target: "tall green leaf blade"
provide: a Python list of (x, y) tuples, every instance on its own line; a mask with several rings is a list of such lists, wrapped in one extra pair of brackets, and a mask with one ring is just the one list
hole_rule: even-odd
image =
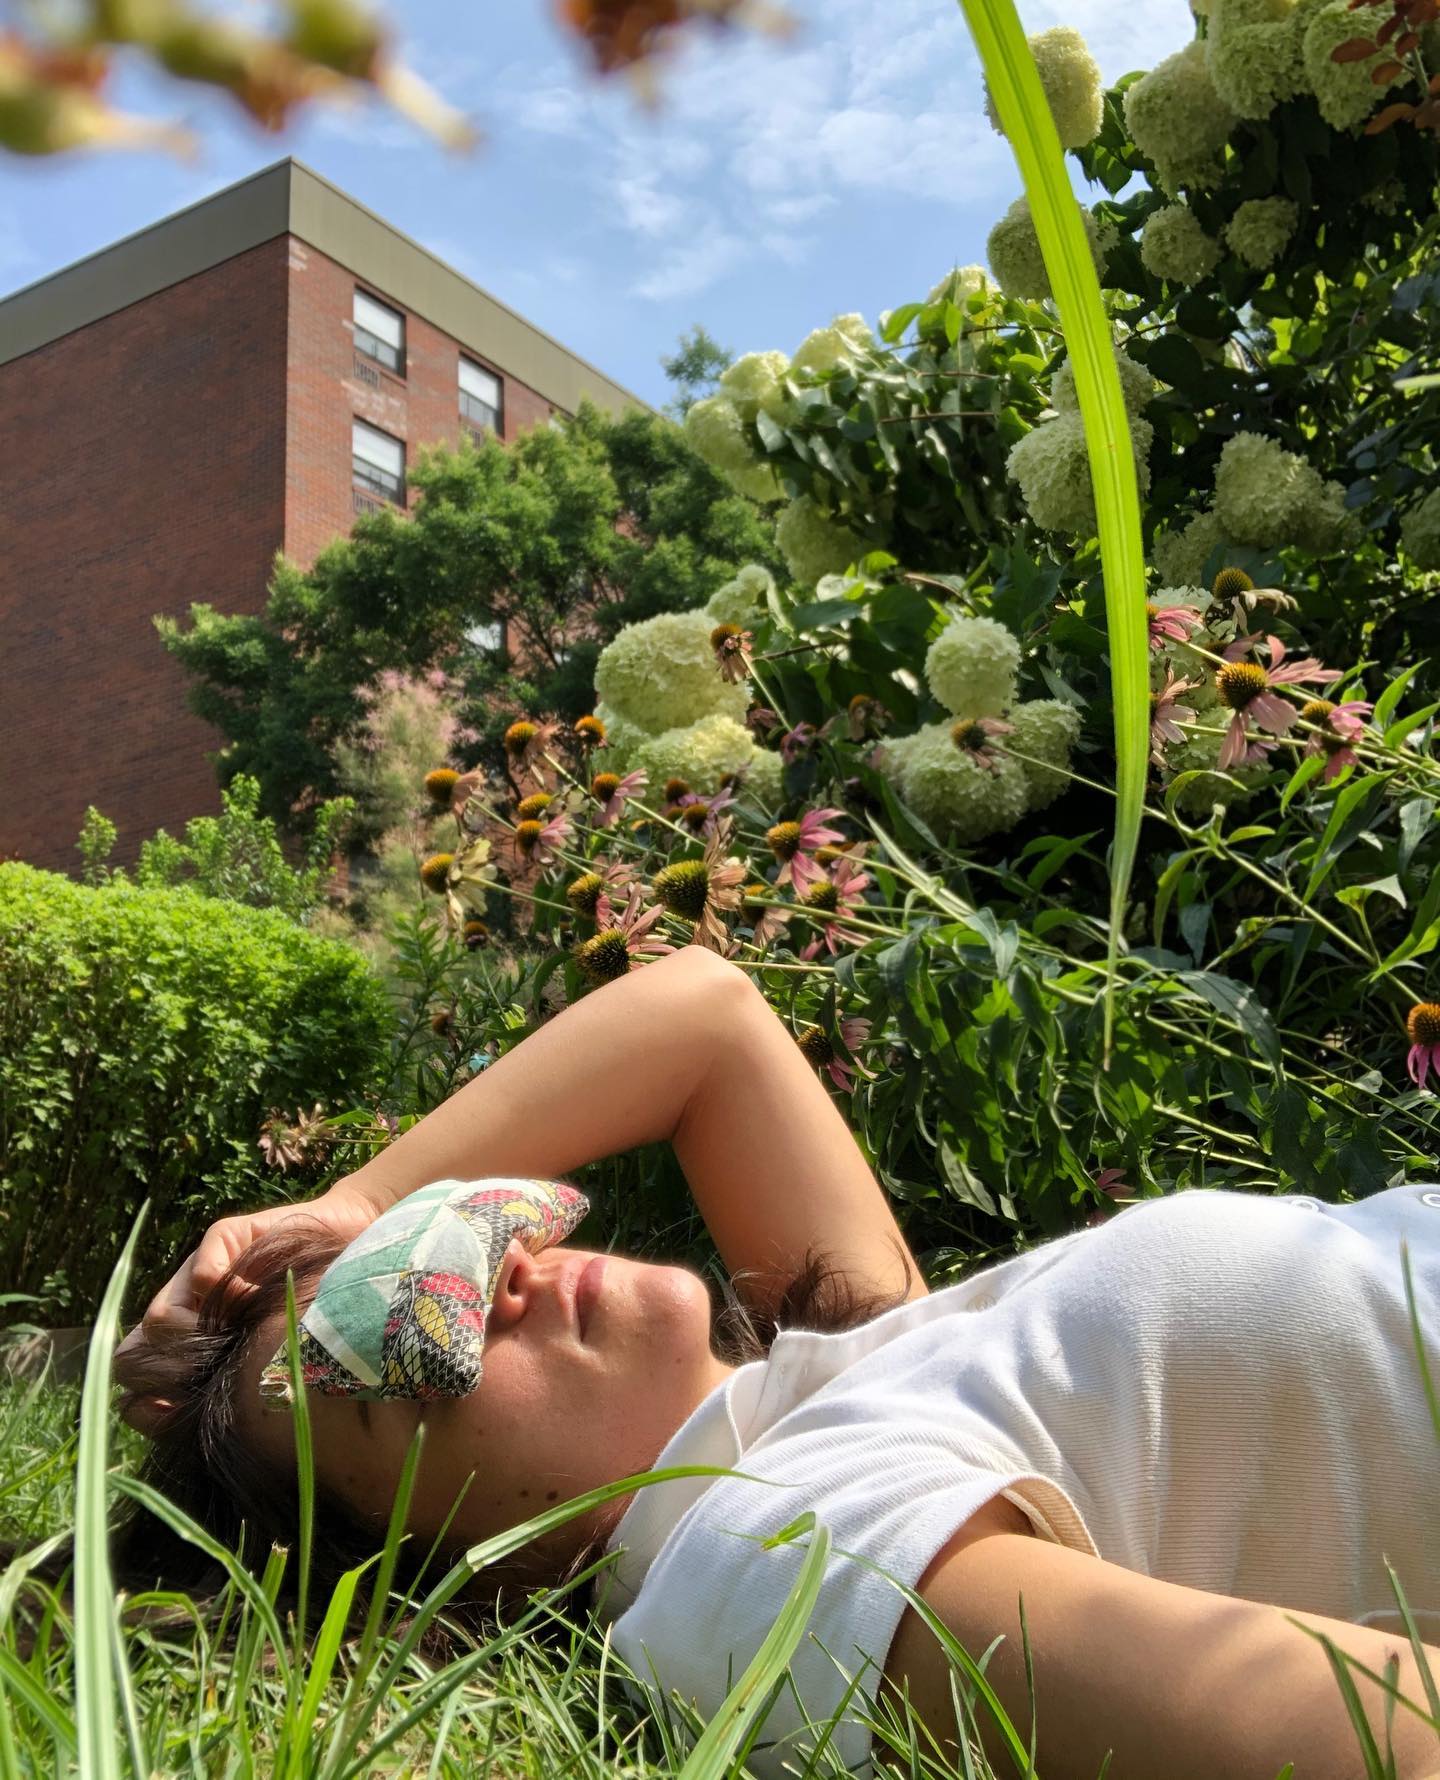
[(983, 65), (996, 112), (1017, 159), (1063, 328), (1092, 472), (1106, 598), (1115, 725), (1117, 806), (1111, 860), (1111, 892), (1105, 1004), (1105, 1046), (1107, 1062), (1113, 1033), (1118, 953), (1129, 886), (1137, 850), (1146, 781), (1150, 701), (1142, 528), (1134, 451), (1099, 282), (1053, 120), (1013, 0), (959, 0)]

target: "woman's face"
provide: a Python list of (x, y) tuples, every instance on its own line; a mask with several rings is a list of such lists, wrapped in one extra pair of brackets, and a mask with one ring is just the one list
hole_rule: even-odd
[[(482, 1382), (468, 1397), (433, 1401), (370, 1401), (307, 1394), (319, 1482), (384, 1530), (409, 1442), (423, 1411), (427, 1428), (408, 1525), (416, 1538), (428, 1540), (442, 1525), (472, 1469), (475, 1473), (446, 1538), (465, 1545), (486, 1538), (585, 1491), (647, 1469), (681, 1423), (731, 1371), (710, 1351), (710, 1301), (702, 1280), (691, 1271), (558, 1245), (533, 1256), (512, 1241), (504, 1257), (485, 1333)], [(287, 1469), (294, 1465), (292, 1417), (262, 1409), (258, 1395), (259, 1371), (285, 1339), (284, 1311), (259, 1326), (240, 1380), (240, 1414), (245, 1432)], [(538, 1571), (553, 1573), (617, 1517), (616, 1505), (573, 1521), (531, 1548)]]

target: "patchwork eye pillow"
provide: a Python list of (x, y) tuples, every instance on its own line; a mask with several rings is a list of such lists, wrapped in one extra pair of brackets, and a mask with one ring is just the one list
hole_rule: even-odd
[[(306, 1387), (322, 1395), (374, 1400), (456, 1398), (469, 1394), (479, 1384), (486, 1323), (506, 1248), (517, 1238), (532, 1255), (562, 1240), (578, 1226), (590, 1207), (584, 1194), (565, 1183), (524, 1178), (489, 1178), (466, 1182), (444, 1179), (405, 1196), (354, 1239), (328, 1267), (298, 1326), (300, 1371)], [(289, 1359), (284, 1342), (260, 1374), (259, 1395), (269, 1408), (281, 1408), (292, 1400)]]

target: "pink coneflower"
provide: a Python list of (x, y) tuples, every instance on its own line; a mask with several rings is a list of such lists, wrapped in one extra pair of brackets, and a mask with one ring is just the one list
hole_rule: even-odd
[[(1107, 1168), (1099, 1172), (1094, 1178), (1093, 1184), (1098, 1191), (1113, 1199), (1130, 1194), (1132, 1190), (1125, 1178), (1125, 1171), (1121, 1168)], [(1087, 1227), (1095, 1227), (1108, 1221), (1113, 1214), (1112, 1206), (1094, 1210), (1086, 1221)]]
[(1152, 721), (1150, 730), (1152, 746), (1151, 759), (1159, 766), (1164, 766), (1164, 744), (1177, 743), (1185, 739), (1180, 724), (1193, 722), (1195, 714), (1193, 710), (1177, 702), (1183, 693), (1194, 689), (1201, 683), (1176, 678), (1172, 668), (1167, 665), (1165, 685), (1151, 695)]
[(583, 873), (566, 887), (566, 899), (573, 910), (592, 919), (602, 928), (612, 924), (616, 918), (611, 898), (628, 889), (637, 877), (636, 868), (617, 859), (606, 864), (600, 869)]
[(998, 719), (990, 718), (962, 719), (952, 724), (950, 738), (955, 747), (968, 753), (975, 765), (993, 773), (1000, 771), (1000, 757), (990, 749), (990, 743), (997, 737), (1013, 733), (1013, 725)]
[(754, 670), (749, 646), (753, 643), (753, 633), (731, 623), (721, 623), (711, 631), (710, 640), (720, 675), (728, 683), (737, 683), (747, 678)]
[(1407, 1016), (1406, 1025), (1411, 1044), (1407, 1060), (1408, 1073), (1419, 1088), (1424, 1088), (1428, 1071), (1433, 1068), (1440, 1074), (1440, 1004), (1424, 1002), (1413, 1005)]
[(776, 886), (793, 884), (798, 896), (811, 884), (823, 880), (824, 875), (811, 857), (820, 847), (843, 842), (846, 838), (842, 832), (827, 825), (830, 819), (843, 816), (845, 812), (836, 806), (805, 812), (799, 821), (777, 823), (767, 831), (766, 840), (780, 865)]
[(726, 945), (729, 935), (721, 913), (739, 909), (746, 868), (738, 861), (725, 858), (732, 835), (732, 823), (728, 817), (721, 817), (708, 841), (702, 859), (679, 860), (659, 871), (652, 883), (658, 898), (671, 913), (694, 923), (693, 941), (719, 951)]
[(297, 1112), (293, 1120), (287, 1121), (277, 1113), (271, 1113), (263, 1126), (257, 1145), (269, 1166), (283, 1172), (306, 1161), (315, 1145), (322, 1144), (327, 1121), (320, 1103), (316, 1103), (310, 1113)]
[(745, 720), (746, 724), (760, 740), (765, 741), (777, 730), (783, 728), (783, 720), (772, 708), (757, 704), (751, 706), (747, 711)]
[(516, 826), (512, 839), (514, 862), (521, 865), (531, 864), (543, 867), (555, 863), (558, 858), (558, 850), (565, 842), (571, 831), (570, 819), (562, 807), (543, 824), (537, 817), (520, 821)]
[(644, 910), (641, 887), (637, 884), (631, 886), (626, 908), (618, 918), (577, 947), (572, 954), (582, 972), (592, 984), (598, 985), (617, 980), (654, 957), (670, 953), (677, 949), (650, 932), (665, 912), (658, 903)]
[(1364, 733), (1364, 720), (1372, 713), (1373, 705), (1370, 701), (1350, 700), (1337, 705), (1323, 699), (1309, 701), (1300, 711), (1300, 718), (1320, 727), (1308, 738), (1304, 753), (1312, 757), (1323, 753), (1328, 757), (1321, 778), (1321, 783), (1328, 783), (1349, 767), (1358, 764), (1353, 744)]
[(822, 877), (805, 891), (802, 900), (806, 911), (829, 917), (824, 920), (821, 934), (808, 943), (799, 955), (807, 961), (817, 956), (823, 944), (829, 954), (836, 955), (841, 942), (851, 945), (862, 945), (867, 942), (864, 934), (843, 926), (844, 917), (865, 909), (863, 891), (873, 882), (856, 861), (844, 856), (836, 862), (830, 879)]
[(1294, 705), (1273, 690), (1277, 685), (1326, 684), (1342, 677), (1340, 671), (1324, 669), (1313, 656), (1285, 664), (1286, 645), (1276, 636), (1267, 637), (1271, 663), (1268, 669), (1253, 661), (1231, 661), (1217, 672), (1216, 685), (1223, 702), (1234, 712), (1220, 749), (1217, 765), (1222, 772), (1245, 762), (1247, 754), (1247, 722), (1273, 735), (1283, 736), (1292, 728), (1298, 714)]
[(807, 751), (813, 747), (817, 738), (816, 726), (807, 721), (802, 721), (781, 738), (780, 749), (783, 761), (788, 765), (800, 754)]
[(611, 826), (621, 815), (627, 800), (645, 790), (648, 784), (648, 773), (641, 768), (621, 777), (611, 772), (601, 772), (594, 775), (590, 787), (591, 795), (599, 801), (601, 806), (595, 825), (602, 829)]
[(846, 1093), (853, 1090), (853, 1072), (874, 1080), (874, 1073), (860, 1063), (857, 1053), (868, 1037), (872, 1022), (862, 1018), (847, 1018), (839, 1022), (839, 1035), (845, 1049), (852, 1053), (852, 1060), (843, 1060), (836, 1055), (833, 1041), (820, 1026), (808, 1026), (797, 1036), (796, 1043), (813, 1067), (828, 1074), (836, 1086)]
[(1168, 641), (1186, 642), (1194, 630), (1199, 629), (1203, 621), (1201, 615), (1191, 607), (1176, 605), (1159, 607), (1147, 602), (1146, 609), (1149, 631), (1149, 645), (1152, 650), (1159, 650)]

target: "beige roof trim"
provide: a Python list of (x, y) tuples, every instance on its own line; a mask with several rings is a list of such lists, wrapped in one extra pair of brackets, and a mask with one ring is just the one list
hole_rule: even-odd
[(345, 267), (356, 276), (570, 413), (585, 394), (609, 410), (647, 405), (295, 158), (289, 157), (0, 300), (0, 365), (8, 362), (288, 231)]

